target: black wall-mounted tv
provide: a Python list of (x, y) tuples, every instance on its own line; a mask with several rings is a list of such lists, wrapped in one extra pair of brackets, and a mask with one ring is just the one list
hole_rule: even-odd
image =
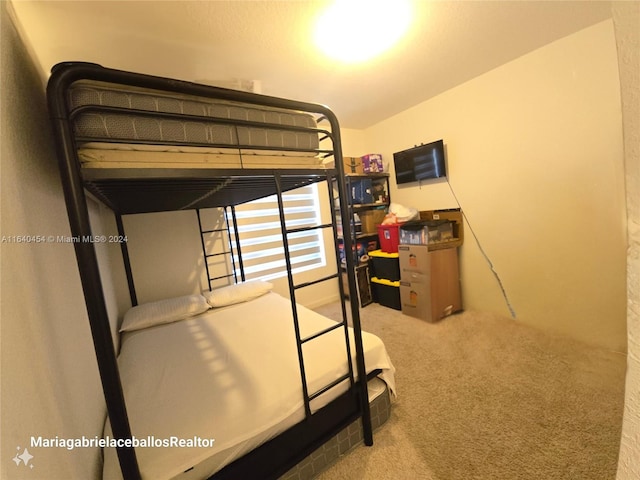
[(439, 140), (402, 151), (393, 154), (396, 179), (397, 184), (402, 184), (435, 178), (446, 177), (446, 166), (443, 140)]

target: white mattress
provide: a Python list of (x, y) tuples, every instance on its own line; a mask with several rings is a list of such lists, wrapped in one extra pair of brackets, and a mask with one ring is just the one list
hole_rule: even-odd
[(206, 168), (229, 169), (252, 168), (285, 169), (318, 169), (327, 168), (322, 158), (311, 153), (283, 151), (252, 150), (232, 148), (218, 148), (179, 146), (170, 147), (139, 144), (108, 144), (97, 142), (89, 142), (81, 146), (78, 151), (78, 157), (83, 168)]
[[(110, 83), (81, 80), (73, 83), (67, 93), (67, 104), (72, 114), (72, 123), (74, 134), (80, 143), (79, 148), (84, 149), (87, 143), (109, 143), (119, 149), (119, 145), (136, 145), (161, 146), (169, 151), (175, 146), (187, 146), (209, 148), (238, 148), (262, 150), (263, 155), (281, 155), (273, 150), (296, 151), (299, 157), (315, 156), (320, 142), (315, 115), (299, 111), (169, 92), (145, 89)], [(190, 160), (177, 160), (184, 163)]]
[[(124, 334), (119, 359), (121, 377), (133, 436), (137, 438), (152, 436), (159, 439), (174, 437), (189, 439), (195, 437), (216, 439), (211, 448), (137, 448), (136, 453), (143, 479), (182, 478), (182, 473), (205, 461), (207, 471), (197, 467), (198, 474), (210, 475), (304, 418), (304, 411), (290, 301), (271, 293), (252, 301), (210, 311), (184, 321)], [(347, 372), (343, 328), (329, 333), (303, 346), (309, 391), (314, 392)], [(380, 339), (363, 331), (367, 372), (382, 368), (381, 378), (394, 390), (394, 368)], [(325, 328), (334, 322), (299, 305), (298, 309), (302, 338)], [(121, 478), (115, 449), (105, 449), (104, 479)], [(345, 390), (337, 387), (312, 402), (312, 411), (320, 408)], [(107, 421), (105, 435), (112, 435)], [(193, 470), (184, 475), (190, 478)]]

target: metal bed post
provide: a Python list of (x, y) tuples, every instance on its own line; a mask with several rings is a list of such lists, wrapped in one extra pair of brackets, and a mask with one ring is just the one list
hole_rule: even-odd
[[(331, 208), (330, 207), (333, 229), (334, 239), (336, 239), (334, 243), (335, 255), (336, 257), (337, 271), (341, 273), (342, 267), (340, 257), (336, 215), (335, 212), (335, 207), (333, 195), (333, 189), (334, 175), (327, 175), (328, 194)], [(345, 323), (345, 333), (347, 344), (349, 346), (346, 303), (345, 300), (345, 294), (343, 282), (340, 275), (338, 278), (338, 284), (343, 322)], [(350, 352), (348, 357), (351, 358)], [(344, 227), (343, 229), (343, 235), (344, 233)], [(349, 362), (351, 368), (351, 362)]]
[[(342, 266), (340, 258), (339, 240), (340, 236), (344, 236), (344, 225), (343, 228), (343, 235), (338, 234), (336, 209), (335, 199), (333, 198), (334, 190), (334, 181), (337, 181), (334, 175), (327, 174), (328, 195), (330, 203), (330, 208), (332, 223), (334, 227), (333, 230), (335, 240), (334, 245), (338, 271), (342, 271)], [(339, 283), (340, 299), (345, 298), (344, 286), (341, 280)], [(343, 315), (346, 319), (346, 311), (345, 302), (341, 302), (343, 309)]]
[(138, 305), (137, 295), (135, 290), (135, 286), (131, 266), (130, 259), (124, 227), (121, 215), (116, 213), (115, 216), (116, 224), (119, 237), (121, 250), (130, 296), (132, 306)]
[[(346, 190), (343, 158), (341, 148), (340, 129), (337, 119), (332, 113), (326, 115), (331, 125), (331, 132), (334, 148), (334, 157), (337, 174), (337, 183), (340, 201), (340, 214), (343, 221), (343, 240), (349, 289), (352, 292), (357, 292), (354, 258), (351, 252), (353, 244), (351, 235), (345, 235), (344, 219), (349, 217), (349, 205), (348, 196), (351, 193)], [(356, 352), (356, 364), (359, 383), (360, 401), (362, 413), (362, 422), (364, 442), (367, 446), (373, 445), (373, 433), (370, 408), (368, 400), (368, 389), (360, 318), (358, 301), (351, 298), (350, 303)]]
[[(52, 126), (56, 139), (56, 146), (61, 178), (70, 225), (71, 235), (80, 239), (74, 246), (101, 380), (110, 422), (114, 437), (119, 440), (128, 440), (132, 438), (118, 367), (94, 244), (90, 241), (92, 234), (86, 198), (77, 166), (78, 160), (74, 147), (73, 136), (67, 120), (66, 105), (58, 100), (62, 97), (59, 93), (74, 80), (73, 75), (53, 75), (47, 87), (50, 92), (56, 92), (55, 95), (48, 95)], [(140, 480), (141, 476), (133, 447), (119, 446), (117, 453), (123, 476), (127, 480)]]
[(233, 244), (231, 238), (231, 229), (229, 225), (228, 216), (228, 207), (226, 206), (222, 208), (222, 212), (226, 228), (228, 248), (229, 248), (230, 261), (230, 265), (233, 271), (234, 284), (238, 284), (238, 277), (237, 272), (235, 268), (235, 260)]
[[(235, 208), (232, 204), (230, 207), (233, 225), (234, 237), (240, 270), (241, 278), (242, 282), (246, 281), (240, 241), (236, 215)], [(229, 226), (228, 222), (228, 218), (226, 215), (226, 206), (225, 208), (225, 216), (227, 224), (229, 235), (229, 243), (231, 251), (233, 251)], [(235, 261), (232, 256), (232, 264), (235, 272)], [(236, 284), (237, 282), (237, 276), (236, 278)]]

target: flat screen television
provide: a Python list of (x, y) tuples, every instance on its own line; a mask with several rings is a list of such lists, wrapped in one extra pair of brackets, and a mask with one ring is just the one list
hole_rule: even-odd
[(446, 177), (446, 166), (443, 140), (439, 140), (402, 151), (394, 153), (394, 163), (396, 179), (397, 184), (402, 184), (443, 177)]

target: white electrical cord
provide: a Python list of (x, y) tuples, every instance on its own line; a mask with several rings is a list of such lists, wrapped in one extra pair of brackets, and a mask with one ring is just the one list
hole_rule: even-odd
[(463, 217), (469, 227), (469, 229), (473, 236), (480, 251), (487, 262), (493, 274), (496, 279), (503, 296), (505, 300), (507, 306), (511, 314), (512, 318), (516, 319), (516, 314), (509, 300), (507, 295), (506, 290), (500, 278), (498, 273), (495, 269), (493, 264), (488, 256), (482, 247), (479, 240), (472, 227), (471, 224), (459, 202), (457, 197), (447, 177), (447, 182), (451, 190), (453, 196), (457, 204), (461, 211)]

